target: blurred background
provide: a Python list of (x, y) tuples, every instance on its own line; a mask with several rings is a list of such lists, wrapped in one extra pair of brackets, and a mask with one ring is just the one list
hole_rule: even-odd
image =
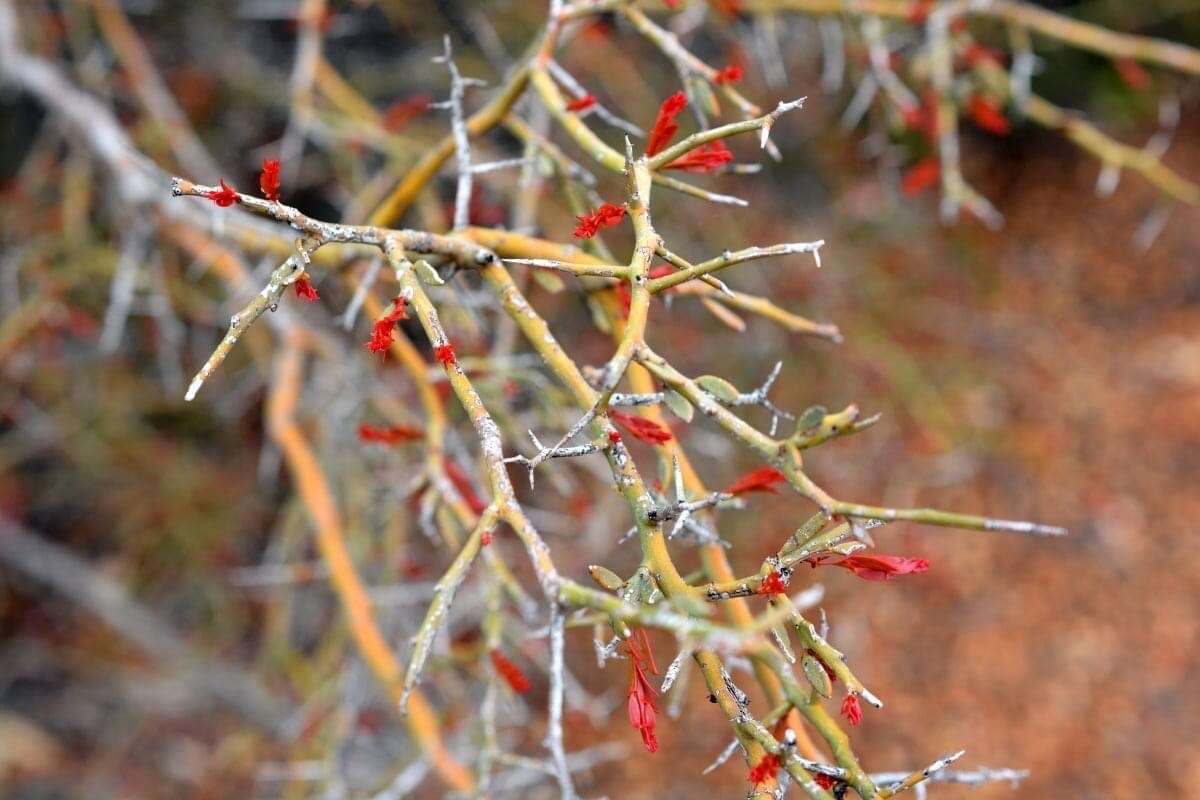
[[(779, 97), (809, 96), (772, 134), (784, 157), (756, 175), (712, 175), (703, 185), (750, 200), (748, 211), (670, 196), (656, 213), (658, 231), (692, 258), (754, 243), (825, 239), (821, 270), (801, 258), (756, 263), (728, 273), (729, 284), (841, 329), (843, 344), (796, 336), (754, 317), (739, 334), (683, 298), (655, 308), (649, 341), (688, 374), (716, 373), (751, 388), (782, 358), (774, 402), (795, 413), (814, 403), (883, 413), (874, 429), (814, 450), (805, 461), (814, 479), (839, 498), (897, 506), (929, 506), (1068, 526), (1070, 537), (1050, 540), (895, 523), (874, 532), (880, 551), (929, 558), (929, 573), (882, 584), (821, 571), (833, 639), (861, 679), (888, 704), (852, 732), (857, 755), (873, 770), (907, 770), (964, 747), (963, 765), (1030, 769), (1022, 786), (933, 787), (931, 798), (1190, 797), (1200, 765), (1200, 562), (1193, 557), (1200, 509), (1200, 215), (1127, 170), (1109, 196), (1097, 196), (1100, 163), (1058, 134), (1015, 119), (1007, 136), (962, 126), (963, 172), (1005, 219), (997, 231), (968, 218), (942, 225), (936, 189), (909, 196), (901, 185), (921, 146), (873, 113), (844, 124), (864, 58), (849, 41), (844, 80), (827, 83), (818, 24), (803, 15), (741, 16), (712, 12), (688, 41), (710, 64), (744, 63), (743, 92), (768, 107)], [(159, 229), (156, 212), (131, 209), (88, 143), (27, 91), (9, 87), (0, 98), (0, 510), (7, 525), (76, 557), (68, 562), (7, 546), (0, 561), (0, 795), (17, 798), (369, 796), (397, 773), (407, 736), (352, 655), (318, 566), (265, 573), (263, 564), (315, 565), (306, 520), (264, 431), (263, 404), (274, 340), (249, 336), (192, 404), (181, 391), (236, 306), (205, 262)], [(324, 18), (324, 57), (378, 113), (390, 136), (381, 147), (328, 101), (316, 104), (303, 159), (286, 165), (285, 199), (318, 218), (340, 219), (362, 205), (382, 164), (409, 164), (447, 131), (446, 114), (425, 107), (446, 94), (445, 68), (430, 62), (449, 34), (462, 72), (496, 85), (542, 24), (544, 3), (398, 2), (331, 2)], [(167, 90), (231, 184), (249, 188), (287, 129), (298, 3), (270, 0), (182, 3), (130, 0), (120, 5)], [(351, 292), (320, 279), (321, 302), (291, 312), (342, 341), (357, 362), (324, 372), (305, 393), (328, 429), (322, 444), (371, 585), (396, 590), (437, 576), (447, 560), (424, 541), (400, 492), (418, 450), (379, 451), (353, 441), (374, 381), (413, 409), (404, 373), (362, 352), (369, 319), (345, 334), (337, 323)], [(680, 719), (660, 722), (658, 755), (643, 752), (623, 716), (624, 667), (596, 668), (585, 631), (567, 642), (586, 710), (568, 702), (568, 749), (612, 741), (625, 749), (576, 776), (585, 797), (738, 797), (747, 785), (740, 759), (700, 777), (730, 735), (696, 679)], [(1186, 178), (1200, 179), (1200, 106), (1196, 78), (1159, 69), (1132, 75), (1105, 57), (1046, 44), (1034, 89), (1137, 147), (1164, 129), (1163, 102), (1179, 105), (1164, 163)], [(121, 53), (109, 3), (19, 1), (20, 44), (106, 106), (143, 151), (170, 172), (178, 162), (137, 99), (138, 62)], [(644, 127), (679, 80), (663, 57), (617, 20), (605, 17), (568, 44), (560, 60), (607, 107)], [(561, 570), (574, 577), (611, 550), (628, 517), (592, 473), (566, 487), (548, 481), (534, 503)], [(1110, 28), (1200, 46), (1200, 4), (1186, 0), (1137, 2), (1038, 3)], [(736, 572), (752, 572), (809, 511), (793, 496), (778, 496), (721, 519)], [(611, 346), (573, 294), (533, 290), (530, 295), (581, 362), (601, 363)], [(710, 425), (674, 426), (709, 484), (720, 486), (757, 463)], [(540, 753), (539, 700), (546, 678), (533, 666), (534, 700), (509, 707), (504, 732), (517, 752)], [(482, 179), (475, 222), (508, 226), (519, 202), (514, 173)], [(569, 241), (572, 214), (547, 181), (535, 227), (546, 238)], [(453, 191), (450, 168), (405, 221), (443, 228)], [(262, 692), (287, 706), (293, 735), (273, 738), (252, 723)], [(123, 321), (108, 320), (123, 260), (141, 265)], [(384, 603), (402, 643), (418, 606)], [(494, 158), (521, 154), (503, 131), (479, 147)], [(455, 646), (470, 646), (468, 623), (436, 668), (451, 676)], [(444, 724), (464, 736), (473, 710), (459, 705)], [(312, 712), (313, 697), (341, 698), (342, 715)], [(505, 431), (514, 450), (529, 449), (518, 424)], [(440, 795), (432, 778), (409, 790), (412, 797)], [(486, 353), (486, 324), (463, 348)], [(618, 180), (601, 175), (601, 195), (616, 196)], [(603, 563), (619, 570), (634, 563), (628, 552)], [(488, 90), (471, 90), (467, 106), (477, 109)], [(738, 160), (760, 155), (740, 141)], [(117, 585), (137, 610), (112, 598)], [(525, 663), (545, 658), (532, 642)]]

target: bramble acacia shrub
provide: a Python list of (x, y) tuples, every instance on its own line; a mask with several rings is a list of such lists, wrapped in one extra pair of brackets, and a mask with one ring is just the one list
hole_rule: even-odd
[[(449, 100), (427, 106), (448, 113), (450, 131), (406, 171), (363, 224), (321, 221), (285, 202), (304, 139), (320, 132), (311, 108), (313, 87), (351, 107), (355, 96), (318, 60), (323, 3), (307, 3), (293, 86), (293, 115), (275, 158), (264, 160), (257, 194), (177, 177), (168, 203), (158, 169), (137, 159), (127, 135), (100, 108), (57, 109), (90, 134), (130, 204), (204, 235), (177, 244), (203, 253), (210, 238), (280, 259), (187, 388), (187, 399), (205, 403), (227, 357), (265, 314), (275, 333), (266, 417), (269, 432), (288, 469), (357, 651), (410, 729), (414, 763), (430, 767), (447, 788), (466, 794), (488, 791), (494, 776), (532, 757), (565, 798), (575, 796), (572, 765), (603, 756), (567, 752), (562, 727), (569, 683), (566, 648), (585, 650), (590, 637), (600, 666), (623, 659), (624, 713), (650, 759), (670, 732), (662, 697), (682, 692), (693, 669), (730, 726), (731, 745), (717, 761), (741, 754), (751, 797), (775, 797), (790, 787), (809, 797), (886, 797), (940, 778), (979, 783), (1012, 772), (947, 772), (957, 753), (901, 776), (872, 773), (859, 763), (846, 731), (883, 704), (847, 665), (828, 630), (805, 617), (821, 596), (805, 579), (835, 565), (864, 580), (885, 581), (929, 570), (925, 558), (874, 552), (871, 529), (895, 519), (971, 529), (1058, 535), (1056, 527), (927, 509), (889, 508), (836, 499), (808, 476), (803, 452), (871, 426), (854, 405), (835, 412), (817, 405), (795, 415), (771, 403), (770, 390), (787, 368), (781, 361), (763, 385), (746, 392), (717, 374), (689, 376), (654, 347), (650, 321), (666, 301), (695, 301), (735, 330), (754, 314), (801, 334), (837, 340), (838, 331), (730, 287), (723, 278), (747, 261), (805, 255), (818, 263), (822, 241), (745, 245), (696, 262), (655, 225), (655, 211), (670, 201), (741, 215), (742, 200), (703, 188), (707, 174), (749, 172), (737, 159), (773, 158), (772, 129), (802, 98), (759, 106), (740, 92), (744, 64), (707, 65), (667, 28), (676, 21), (628, 2), (555, 3), (531, 50), (475, 113), (466, 113), (473, 80), (460, 74), (448, 43), (438, 59), (448, 73)], [(1009, 110), (1064, 132), (1112, 168), (1137, 170), (1179, 202), (1195, 202), (1195, 189), (1146, 152), (1129, 149), (1032, 94), (1029, 84), (1030, 32), (1184, 71), (1197, 71), (1194, 55), (1109, 35), (1020, 3), (880, 2), (868, 10), (852, 3), (712, 3), (720, 25), (763, 11), (839, 12), (837, 48), (852, 33), (867, 55), (859, 89), (886, 129), (914, 150), (901, 187), (911, 195), (939, 186), (947, 218), (962, 210), (995, 225), (999, 214), (961, 175), (957, 126), (964, 118), (995, 135), (1009, 132)], [(413, 466), (403, 493), (412, 528), (429, 534), (441, 569), (410, 642), (398, 642), (378, 613), (349, 542), (347, 483), (336, 472), (344, 459), (375, 457), (379, 448)], [(650, 119), (625, 121), (558, 61), (600, 14), (616, 16), (621, 34), (649, 41), (684, 80)], [(588, 477), (593, 494), (613, 488), (624, 502), (623, 518), (603, 520), (608, 543), (638, 551), (638, 565), (623, 575), (598, 560), (585, 576), (565, 573), (535, 522), (537, 506), (570, 469)], [(553, 180), (576, 219), (572, 235), (478, 225), (477, 185), (504, 168), (522, 170), (521, 192)], [(335, 362), (351, 358), (399, 363), (408, 381), (400, 402), (383, 389), (361, 389), (357, 445), (338, 435), (336, 424), (301, 406)], [(756, 503), (761, 492), (796, 494), (794, 529), (752, 575), (732, 572), (720, 518)], [(550, 292), (578, 292), (594, 324), (612, 338), (611, 354), (598, 366), (580, 365), (529, 298), (531, 281)], [(765, 463), (721, 490), (710, 489), (678, 433), (705, 419)], [(288, 307), (295, 299), (315, 303), (344, 280), (352, 326), (360, 307), (371, 317), (369, 339), (355, 332), (351, 348)], [(545, 752), (512, 753), (500, 732), (507, 692), (546, 706)], [(446, 164), (456, 179), (447, 233), (395, 227)], [(6, 71), (30, 91), (63, 94), (41, 60), (17, 52), (7, 7)], [(479, 140), (503, 125), (523, 147), (516, 159), (478, 160)], [(971, 22), (1007, 22), (1014, 33), (1012, 55), (975, 42)], [(436, 670), (448, 623), (465, 612), (479, 636), (457, 637), (445, 659), (462, 671)], [(457, 743), (448, 739), (439, 718), (455, 706), (480, 709)], [(525, 586), (500, 537), (520, 544), (537, 587)], [(224, 275), (235, 293), (254, 280), (234, 256)], [(676, 643), (669, 665), (660, 670), (648, 632)], [(547, 389), (538, 402), (510, 400), (516, 380)], [(409, 111), (369, 121), (372, 133), (402, 124)], [(543, 692), (525, 672), (535, 657), (549, 679)], [(603, 238), (631, 234), (632, 246), (618, 255)], [(752, 708), (743, 684), (753, 680), (766, 703)], [(197, 167), (178, 128), (179, 164)], [(533, 366), (510, 357), (518, 342), (537, 358)], [(540, 130), (525, 118), (530, 106), (550, 116)], [(704, 4), (679, 2), (667, 12), (696, 15)], [(490, 335), (505, 345), (484, 353), (472, 345)], [(678, 565), (694, 549), (701, 567), (690, 574)], [(765, 410), (769, 426), (748, 422), (753, 408)], [(464, 587), (482, 601), (463, 613)], [(605, 191), (593, 168), (619, 178)], [(163, 114), (162, 97), (149, 93), (150, 113)], [(522, 648), (532, 633), (549, 646)]]

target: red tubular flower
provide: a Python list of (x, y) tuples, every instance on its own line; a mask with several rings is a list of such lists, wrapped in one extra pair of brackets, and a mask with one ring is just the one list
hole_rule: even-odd
[(787, 588), (782, 578), (781, 574), (777, 571), (773, 571), (763, 579), (758, 591), (759, 594), (770, 595), (786, 594)]
[(851, 725), (856, 726), (862, 721), (862, 710), (857, 696), (852, 694), (847, 694), (842, 704), (840, 711), (841, 715), (850, 722)]
[(573, 233), (576, 238), (592, 238), (601, 229), (617, 225), (624, 218), (626, 211), (625, 207), (606, 202), (589, 214), (577, 217), (577, 225)]
[(749, 778), (750, 782), (756, 785), (775, 778), (781, 767), (781, 762), (778, 756), (772, 753), (766, 753), (751, 769), (749, 773)]
[(434, 351), (435, 360), (444, 367), (448, 368), (456, 363), (456, 355), (455, 350), (452, 344), (448, 342), (447, 343), (437, 346)]
[(446, 459), (444, 466), (447, 477), (467, 504), (476, 515), (482, 514), (486, 509), (486, 505), (476, 492), (469, 478), (459, 465), (453, 459)]
[(735, 495), (753, 492), (766, 492), (774, 494), (778, 494), (775, 484), (786, 481), (786, 477), (777, 469), (770, 467), (763, 467), (745, 474), (728, 487), (723, 490), (724, 493)]
[(609, 443), (616, 444), (622, 442), (621, 434), (617, 431), (611, 431), (608, 435)]
[(588, 109), (594, 106), (597, 102), (594, 95), (588, 93), (581, 97), (566, 104), (566, 110), (573, 112), (580, 112)]
[(485, 530), (481, 535), (480, 540), (481, 546), (487, 547), (492, 543), (493, 539), (493, 530)]
[(972, 122), (981, 129), (1000, 136), (1007, 135), (1011, 129), (1010, 123), (996, 103), (980, 95), (974, 95), (968, 103), (967, 110)]
[(314, 302), (319, 299), (319, 295), (316, 289), (306, 276), (302, 276), (293, 283), (296, 294), (300, 297), (309, 302)]
[(393, 343), (396, 323), (407, 318), (407, 307), (405, 297), (398, 295), (392, 300), (392, 309), (383, 317), (374, 324), (371, 339), (364, 344), (371, 353), (385, 353)]
[(675, 169), (693, 172), (711, 172), (732, 161), (734, 156), (722, 140), (717, 140), (699, 146), (666, 165), (665, 169)]
[(520, 694), (527, 692), (531, 687), (530, 681), (520, 668), (497, 649), (491, 649), (488, 655), (495, 669), (514, 691)]
[(1144, 91), (1151, 87), (1152, 78), (1149, 72), (1134, 59), (1126, 57), (1115, 60), (1114, 65), (1121, 80), (1130, 87), (1138, 91)]
[(906, 20), (912, 24), (923, 24), (933, 9), (935, 4), (934, 0), (917, 0), (910, 8)]
[(632, 296), (629, 284), (622, 280), (614, 285), (614, 290), (620, 305), (623, 318), (628, 319), (631, 310)]
[(625, 642), (630, 664), (630, 685), (628, 694), (627, 713), (630, 723), (641, 735), (644, 745), (648, 752), (655, 753), (658, 749), (656, 734), (656, 707), (654, 699), (655, 691), (646, 677), (646, 672), (657, 675), (658, 670), (653, 658), (648, 639), (644, 630), (639, 629)]
[(260, 191), (266, 199), (277, 202), (279, 198), (280, 182), (280, 161), (275, 159), (264, 159), (259, 179)]
[(813, 774), (814, 781), (818, 786), (827, 791), (833, 789), (837, 782), (835, 778), (821, 773)]
[(929, 156), (917, 162), (906, 171), (902, 179), (901, 187), (904, 194), (910, 197), (918, 195), (935, 184), (940, 176), (940, 162), (936, 156)]
[(425, 433), (418, 427), (404, 425), (397, 425), (383, 428), (362, 424), (358, 429), (358, 436), (360, 441), (391, 445), (422, 439)]
[(744, 70), (739, 64), (732, 64), (726, 66), (717, 72), (714, 77), (713, 82), (719, 85), (733, 84), (741, 81), (744, 75)]
[(211, 191), (206, 193), (206, 197), (211, 200), (220, 207), (229, 207), (233, 205), (237, 202), (238, 196), (237, 191), (222, 179), (220, 181), (220, 189)]
[(1005, 59), (1004, 52), (972, 41), (962, 52), (962, 61), (967, 67), (974, 67), (984, 65), (1000, 65)]
[(398, 100), (390, 105), (383, 113), (383, 127), (390, 132), (394, 133), (400, 130), (414, 119), (427, 111), (431, 101), (431, 95), (424, 93)]
[(826, 554), (809, 557), (806, 561), (813, 567), (829, 565), (841, 567), (853, 573), (861, 579), (875, 581), (885, 581), (899, 575), (916, 574), (926, 572), (931, 564), (927, 559), (875, 554), (857, 554), (844, 557), (836, 561), (830, 560), (836, 556)]
[(677, 132), (679, 127), (675, 119), (686, 106), (688, 101), (684, 92), (679, 91), (664, 100), (660, 107), (656, 120), (649, 133), (646, 151), (646, 156), (652, 156), (663, 150)]
[(652, 445), (662, 444), (673, 439), (670, 431), (653, 421), (637, 415), (610, 409), (608, 413), (611, 419), (626, 430), (637, 439)]

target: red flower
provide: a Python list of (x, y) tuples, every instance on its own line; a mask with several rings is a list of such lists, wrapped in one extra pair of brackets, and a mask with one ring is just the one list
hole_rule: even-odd
[(711, 172), (733, 160), (733, 154), (721, 139), (701, 145), (666, 165), (665, 169), (677, 169), (692, 172)]
[(778, 494), (775, 484), (786, 481), (786, 477), (777, 469), (770, 467), (763, 467), (745, 474), (724, 490), (724, 493), (735, 495), (753, 492), (768, 492), (774, 494)]
[(469, 478), (457, 463), (451, 459), (447, 459), (444, 464), (446, 475), (462, 498), (476, 515), (482, 514), (486, 509), (486, 505), (476, 492)]
[(850, 722), (851, 725), (856, 726), (862, 721), (862, 710), (857, 696), (852, 694), (848, 694), (843, 701), (840, 711), (841, 715)]
[(374, 324), (371, 338), (365, 345), (371, 353), (382, 353), (387, 351), (393, 343), (396, 323), (407, 318), (406, 299), (398, 294), (392, 301), (393, 307), (388, 313)]
[(1114, 65), (1121, 80), (1135, 90), (1144, 91), (1152, 85), (1152, 78), (1148, 71), (1144, 68), (1133, 58), (1121, 58), (1114, 61)]
[(917, 0), (910, 7), (907, 17), (908, 22), (915, 24), (923, 24), (934, 7), (934, 0)]
[(969, 68), (983, 65), (1000, 65), (1005, 59), (1004, 52), (972, 42), (964, 50), (962, 54), (962, 60)]
[(596, 104), (596, 97), (589, 93), (571, 102), (567, 103), (566, 108), (568, 111), (579, 112), (589, 109)]
[(731, 64), (717, 71), (714, 77), (713, 82), (719, 85), (738, 83), (744, 77), (744, 69), (739, 65), (735, 64)]
[(489, 653), (490, 660), (497, 671), (515, 692), (522, 694), (528, 691), (531, 687), (530, 681), (518, 666), (497, 649), (492, 649)]
[(777, 571), (772, 571), (761, 582), (758, 592), (759, 594), (768, 595), (786, 594), (787, 588), (782, 578), (781, 574)]
[(1007, 135), (1011, 129), (1010, 123), (996, 103), (980, 95), (973, 95), (968, 104), (968, 113), (974, 124), (984, 130), (1000, 136)]
[(238, 195), (235, 189), (227, 185), (225, 181), (221, 178), (220, 183), (220, 189), (211, 191), (206, 193), (206, 197), (214, 202), (220, 207), (229, 207), (235, 204), (238, 199)]
[(670, 431), (653, 421), (637, 415), (610, 409), (608, 413), (613, 421), (624, 428), (636, 438), (649, 444), (655, 445), (662, 444), (673, 439)]
[(487, 530), (482, 533), (480, 538), (481, 546), (487, 547), (492, 543), (493, 539), (493, 530)]
[(408, 98), (398, 100), (390, 105), (383, 113), (383, 127), (390, 132), (394, 133), (400, 130), (411, 121), (425, 112), (429, 107), (432, 97), (425, 92)]
[(813, 776), (815, 783), (823, 789), (827, 791), (833, 789), (837, 782), (835, 778), (822, 773), (818, 773)]
[(873, 581), (884, 581), (898, 575), (916, 574), (926, 572), (931, 564), (927, 559), (875, 554), (858, 554), (844, 557), (837, 561), (831, 561), (831, 554), (813, 556), (805, 560), (813, 567), (829, 565), (841, 567), (850, 571), (860, 578)]
[(749, 773), (749, 778), (750, 782), (756, 785), (775, 778), (781, 767), (781, 762), (778, 756), (772, 753), (766, 753), (751, 769)]
[(678, 125), (674, 120), (686, 106), (688, 101), (684, 93), (679, 91), (669, 97), (662, 103), (654, 124), (649, 134), (646, 155), (653, 156), (662, 150), (670, 141), (678, 130)]
[(302, 276), (293, 283), (296, 294), (307, 301), (314, 302), (319, 299), (319, 295), (316, 289), (306, 276)]
[(259, 179), (260, 191), (266, 199), (277, 202), (279, 198), (280, 182), (280, 161), (273, 159), (264, 159)]
[(621, 434), (617, 431), (613, 430), (608, 435), (609, 443), (616, 444), (622, 441)]
[(576, 238), (592, 238), (600, 229), (614, 226), (620, 223), (626, 213), (624, 206), (619, 206), (606, 202), (589, 214), (577, 217), (577, 225), (573, 233)]
[(613, 287), (621, 308), (623, 318), (628, 319), (631, 310), (632, 296), (629, 284), (622, 280), (617, 282)]
[(673, 9), (677, 8), (679, 0), (664, 0), (665, 5), (669, 8)]
[(656, 675), (658, 671), (654, 662), (648, 639), (644, 630), (639, 629), (625, 642), (630, 661), (630, 685), (628, 693), (627, 713), (630, 723), (641, 735), (644, 745), (648, 752), (655, 753), (658, 749), (656, 734), (656, 706), (654, 700), (655, 691), (646, 677), (647, 670)]
[(423, 438), (424, 433), (420, 428), (404, 425), (397, 425), (384, 428), (375, 427), (367, 424), (361, 424), (358, 430), (358, 436), (361, 441), (378, 443), (388, 445), (393, 445), (403, 442), (417, 440)]
[(454, 347), (451, 343), (447, 343), (437, 346), (434, 351), (435, 360), (444, 367), (448, 368), (456, 363), (456, 355)]
[(741, 0), (714, 0), (714, 4), (719, 11), (730, 17), (735, 17), (741, 12), (742, 8)]
[(911, 197), (921, 193), (936, 183), (940, 176), (940, 162), (936, 156), (929, 156), (912, 165), (905, 173), (902, 180), (901, 187), (904, 194)]

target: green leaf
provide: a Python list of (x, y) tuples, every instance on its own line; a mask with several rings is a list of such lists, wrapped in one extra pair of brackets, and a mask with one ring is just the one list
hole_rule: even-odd
[(708, 393), (725, 403), (732, 403), (736, 401), (740, 394), (735, 386), (722, 378), (710, 375), (706, 375), (695, 379), (695, 383)]
[(826, 699), (832, 695), (832, 683), (823, 665), (817, 658), (810, 654), (805, 654), (801, 660), (802, 669), (806, 678), (816, 692)]
[(690, 402), (682, 395), (672, 389), (667, 388), (664, 392), (664, 401), (666, 406), (678, 417), (686, 422), (691, 422), (694, 415), (694, 408)]

